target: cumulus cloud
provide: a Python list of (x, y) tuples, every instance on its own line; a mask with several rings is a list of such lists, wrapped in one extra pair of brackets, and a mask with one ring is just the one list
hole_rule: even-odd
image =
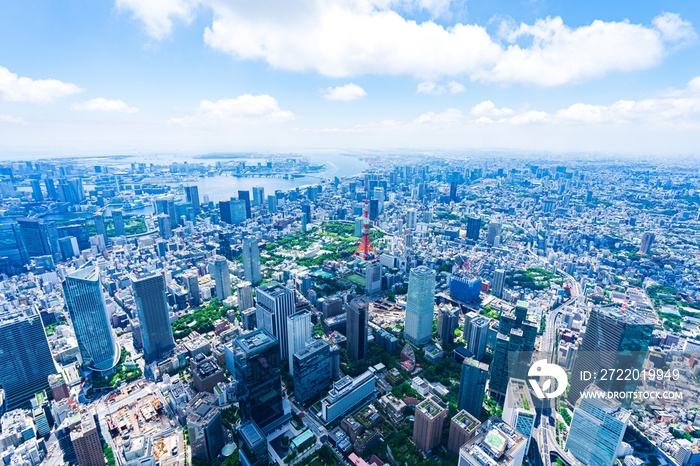
[(268, 95), (256, 95), (246, 94), (233, 99), (221, 99), (216, 101), (202, 100), (194, 115), (180, 118), (170, 118), (170, 123), (186, 126), (200, 126), (210, 124), (243, 123), (280, 122), (293, 119), (293, 114), (289, 111), (281, 110), (276, 99)]
[(21, 124), (26, 124), (26, 121), (21, 117), (12, 116), (8, 115), (0, 115), (0, 123)]
[(65, 83), (55, 79), (33, 79), (26, 77), (20, 77), (16, 74), (11, 72), (6, 68), (0, 66), (0, 99), (5, 101), (18, 102), (25, 102), (41, 104), (49, 103), (61, 98), (82, 92), (80, 88), (74, 84), (70, 83)]
[(116, 7), (120, 10), (127, 10), (132, 12), (133, 17), (143, 22), (147, 33), (152, 37), (159, 40), (164, 38), (170, 35), (173, 27), (173, 20), (180, 20), (189, 23), (194, 17), (194, 10), (198, 3), (198, 0), (115, 0)]
[(501, 108), (496, 108), (495, 104), (491, 100), (486, 100), (472, 107), (470, 113), (478, 117), (497, 117), (501, 116), (510, 115), (514, 113), (511, 109), (505, 107)]
[[(473, 80), (510, 84), (515, 83), (555, 86), (590, 81), (611, 73), (646, 69), (659, 64), (667, 54), (696, 40), (697, 36), (691, 24), (675, 13), (663, 13), (652, 20), (651, 25), (633, 24), (628, 21), (600, 21), (574, 28), (567, 26), (560, 17), (540, 19), (531, 24), (503, 22), (495, 39), (480, 25), (459, 23), (445, 27), (431, 20), (420, 22), (406, 19), (400, 12), (416, 8), (425, 9), (433, 17), (449, 13), (449, 0), (315, 0), (240, 2), (225, 0), (197, 0), (196, 4), (213, 12), (212, 24), (204, 30), (204, 40), (210, 47), (238, 59), (266, 61), (273, 68), (297, 72), (313, 71), (330, 77), (347, 77), (369, 74), (392, 75), (410, 75), (428, 81), (446, 77), (466, 76)], [(160, 40), (171, 32), (173, 18), (188, 20), (195, 14), (195, 0), (115, 0), (120, 8), (129, 10), (142, 21), (150, 35)]]
[(367, 95), (366, 91), (361, 87), (353, 83), (350, 83), (343, 86), (331, 87), (327, 87), (324, 97), (329, 100), (346, 101), (356, 100)]
[(131, 113), (135, 113), (139, 111), (139, 109), (128, 105), (121, 100), (111, 100), (103, 98), (96, 98), (80, 103), (76, 103), (71, 106), (71, 110), (84, 111), (95, 111), (112, 112)]
[(466, 89), (464, 85), (458, 82), (454, 81), (449, 82), (445, 85), (440, 85), (434, 82), (430, 81), (418, 83), (417, 89), (417, 93), (423, 94), (427, 94), (438, 95), (443, 93), (447, 91), (454, 94), (464, 92)]

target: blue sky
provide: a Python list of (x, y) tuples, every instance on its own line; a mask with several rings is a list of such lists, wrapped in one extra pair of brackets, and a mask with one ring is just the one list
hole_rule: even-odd
[(536, 151), (650, 154), (696, 154), (700, 124), (700, 81), (699, 4), (686, 1), (619, 2), (414, 0), (272, 0), (252, 2), (225, 0), (29, 1), (0, 3), (0, 154), (194, 153), (238, 150), (301, 151), (305, 149), (376, 150), (464, 150), (491, 148)]

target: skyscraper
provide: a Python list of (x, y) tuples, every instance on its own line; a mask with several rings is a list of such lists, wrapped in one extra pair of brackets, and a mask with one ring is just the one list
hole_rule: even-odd
[(367, 265), (365, 269), (365, 289), (368, 296), (373, 297), (377, 296), (381, 293), (382, 279), (382, 265), (378, 262), (374, 262)]
[(94, 214), (93, 219), (97, 234), (103, 237), (105, 246), (108, 244), (108, 240), (105, 223), (104, 217), (103, 213)]
[(264, 204), (264, 198), (265, 200), (264, 191), (264, 187), (254, 187), (252, 188), (253, 196), (253, 205), (262, 207)]
[(249, 219), (251, 218), (251, 206), (250, 191), (246, 190), (239, 190), (238, 193), (238, 199), (243, 201), (245, 202), (246, 218)]
[(117, 236), (125, 236), (126, 234), (124, 221), (123, 214), (123, 210), (113, 210), (111, 214), (116, 237)]
[(27, 252), (30, 257), (49, 255), (53, 256), (54, 260), (60, 261), (62, 257), (58, 243), (58, 232), (54, 222), (46, 222), (35, 219), (26, 218), (17, 220), (22, 237), (23, 242)]
[(514, 428), (524, 436), (527, 440), (526, 448), (528, 448), (536, 415), (535, 408), (528, 386), (524, 380), (520, 379), (510, 378), (508, 385), (506, 395), (503, 407), (502, 419), (509, 425)]
[(468, 322), (465, 316), (464, 335), (467, 341), (467, 348), (472, 354), (474, 359), (481, 360), (484, 356), (486, 352), (486, 347), (490, 320), (485, 317), (479, 315), (475, 315)]
[(231, 295), (230, 273), (228, 265), (228, 262), (224, 256), (216, 256), (209, 266), (209, 271), (211, 276), (215, 282), (216, 298), (222, 301)]
[(505, 279), (505, 271), (502, 269), (496, 269), (493, 276), (492, 287), (492, 294), (497, 297), (502, 298), (503, 296), (503, 290)]
[(434, 306), (435, 275), (434, 271), (425, 266), (418, 266), (410, 271), (407, 299), (404, 337), (410, 342), (417, 345), (423, 345), (429, 342), (432, 337), (432, 330)]
[(471, 216), (467, 218), (467, 222), (466, 237), (478, 243), (481, 227), (481, 219), (478, 217), (471, 217)]
[(185, 186), (186, 201), (191, 204), (196, 213), (200, 211), (200, 203), (199, 199), (198, 186)]
[(640, 252), (643, 254), (649, 254), (652, 245), (655, 238), (655, 235), (652, 233), (646, 232), (642, 235), (640, 247)]
[(250, 282), (244, 281), (236, 284), (238, 302), (238, 306), (241, 311), (254, 307), (255, 305), (252, 293), (252, 287)]
[(4, 273), (10, 275), (20, 273), (25, 265), (29, 264), (30, 260), (29, 255), (26, 249), (19, 225), (13, 222), (11, 223), (0, 223), (0, 273)]
[(446, 306), (441, 306), (438, 310), (438, 318), (437, 327), (438, 335), (442, 344), (450, 344), (454, 342), (454, 333), (458, 325), (459, 319), (459, 310), (455, 308), (453, 309)]
[(132, 276), (131, 280), (137, 306), (137, 310), (143, 342), (144, 358), (148, 364), (169, 352), (175, 347), (169, 316), (169, 310), (166, 299), (164, 275), (157, 273), (137, 276)]
[(174, 198), (172, 195), (166, 195), (159, 198), (155, 200), (155, 205), (156, 215), (163, 214), (167, 215), (169, 218), (171, 227), (178, 225), (178, 220), (176, 211), (175, 207)]
[(19, 309), (10, 309), (0, 312), (0, 381), (5, 392), (5, 406), (8, 411), (29, 404), (31, 398), (36, 392), (49, 389), (48, 379), (49, 375), (56, 373), (56, 367), (54, 363), (39, 313), (33, 306)]
[(481, 424), (478, 419), (471, 415), (465, 410), (460, 410), (452, 419), (451, 418), (447, 449), (459, 455), (459, 449), (474, 436), (476, 430)]
[(471, 358), (466, 358), (462, 364), (457, 408), (461, 410), (463, 409), (478, 419), (481, 415), (482, 408), (486, 385), (488, 377), (489, 366), (479, 362)]
[[(616, 452), (623, 438), (631, 414), (628, 410), (621, 408), (620, 402), (604, 396), (605, 390), (591, 383), (586, 389), (592, 396), (581, 397), (575, 407), (565, 448), (577, 459), (586, 465), (597, 466), (612, 466), (616, 458)], [(598, 393), (603, 396), (594, 396)]]
[(229, 224), (233, 224), (231, 217), (231, 206), (232, 200), (220, 200), (219, 203), (220, 218), (222, 222)]
[(502, 224), (495, 221), (489, 223), (487, 242), (488, 246), (495, 246), (496, 237), (500, 237), (501, 234)]
[(189, 413), (187, 417), (187, 424), (193, 458), (205, 461), (212, 461), (218, 456), (225, 443), (225, 438), (221, 416), (221, 409), (215, 404), (216, 400), (215, 396), (209, 393), (203, 392), (196, 395), (189, 403), (187, 409)]
[(330, 385), (331, 379), (331, 346), (326, 340), (320, 339), (316, 339), (302, 349), (295, 352), (292, 358), (294, 369), (293, 375), (294, 381), (294, 391), (297, 402), (304, 404), (308, 403), (318, 396), (326, 391)]
[(32, 198), (36, 201), (43, 201), (43, 194), (41, 188), (41, 184), (40, 180), (36, 179), (37, 180), (31, 180), (32, 194)]
[(368, 308), (368, 304), (365, 300), (354, 299), (347, 308), (347, 340), (346, 344), (348, 355), (356, 361), (363, 362), (365, 358), (367, 346)]
[(311, 341), (313, 328), (311, 320), (311, 311), (305, 309), (287, 317), (288, 350), (289, 358), (289, 370), (291, 375), (294, 375), (293, 355), (298, 351), (304, 348), (307, 342)]
[(198, 270), (195, 267), (186, 272), (185, 277), (188, 293), (188, 297), (190, 306), (198, 306), (201, 301), (200, 297), (199, 278)]
[(441, 407), (432, 396), (427, 398), (416, 406), (413, 433), (413, 442), (422, 452), (426, 454), (434, 448), (440, 445), (442, 438), (443, 425), (448, 413), (447, 408)]
[(239, 399), (245, 401), (240, 405), (244, 420), (253, 420), (264, 432), (267, 426), (271, 425), (283, 416), (282, 393), (280, 371), (280, 342), (265, 330), (259, 329), (236, 338), (233, 347), (235, 366), (235, 377), (238, 382)]
[(280, 359), (283, 360), (289, 358), (288, 349), (287, 318), (295, 312), (296, 308), (294, 291), (287, 288), (276, 282), (270, 282), (256, 288), (256, 296), (257, 300), (256, 309), (256, 314), (257, 328), (264, 329), (278, 340), (278, 345), (280, 353)]
[[(592, 374), (600, 374), (601, 369), (620, 371), (639, 369), (644, 363), (654, 327), (653, 321), (637, 313), (632, 308), (624, 308), (618, 305), (594, 307), (589, 315), (584, 336), (574, 364), (568, 396), (569, 403), (575, 404), (580, 395), (590, 382), (576, 375), (586, 371)], [(598, 380), (598, 386), (605, 391), (622, 392), (635, 391), (638, 381), (610, 378), (611, 380)], [(628, 407), (631, 401), (628, 397), (622, 401), (624, 407)]]
[(105, 460), (99, 433), (93, 415), (87, 412), (80, 414), (80, 421), (70, 434), (70, 437), (75, 454), (77, 463), (82, 466), (101, 466), (105, 464)]
[(258, 243), (256, 238), (252, 236), (247, 236), (243, 238), (242, 247), (242, 258), (244, 269), (245, 279), (255, 285), (259, 284), (262, 280), (260, 265), (260, 255)]
[(160, 237), (166, 240), (170, 239), (172, 236), (171, 222), (170, 217), (165, 214), (159, 214), (156, 218)]
[(116, 366), (120, 357), (120, 351), (110, 324), (98, 272), (95, 266), (90, 263), (80, 269), (68, 275), (63, 282), (63, 288), (66, 304), (79, 346), (82, 363), (85, 367), (95, 371), (108, 371)]

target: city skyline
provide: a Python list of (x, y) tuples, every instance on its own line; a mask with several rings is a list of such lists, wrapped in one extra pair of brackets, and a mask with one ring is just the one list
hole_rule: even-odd
[(118, 0), (97, 4), (81, 1), (62, 6), (39, 1), (4, 5), (0, 17), (0, 41), (7, 45), (0, 54), (0, 151), (2, 157), (66, 155), (164, 153), (200, 153), (237, 150), (282, 151), (294, 150), (439, 151), (501, 150), (631, 154), (696, 154), (694, 139), (700, 120), (700, 50), (696, 28), (700, 13), (691, 2), (648, 2), (633, 8), (601, 2), (573, 5), (563, 2), (499, 2), (473, 6), (459, 1), (312, 1), (254, 7), (213, 0), (180, 0), (155, 4), (145, 0)]

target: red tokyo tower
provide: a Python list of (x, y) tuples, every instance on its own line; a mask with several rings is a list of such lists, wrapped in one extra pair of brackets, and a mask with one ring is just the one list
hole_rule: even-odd
[(361, 241), (357, 249), (353, 255), (361, 257), (362, 260), (369, 260), (374, 259), (376, 255), (375, 251), (371, 245), (370, 238), (369, 211), (369, 204), (366, 196), (363, 214), (363, 224)]

